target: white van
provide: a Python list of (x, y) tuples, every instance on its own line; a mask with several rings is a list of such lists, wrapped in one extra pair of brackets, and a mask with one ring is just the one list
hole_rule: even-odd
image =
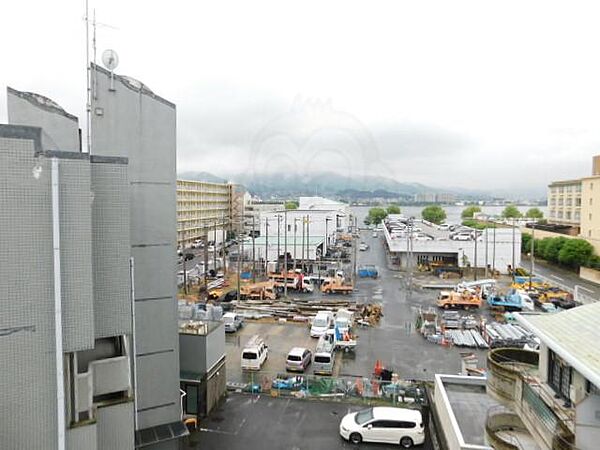
[(243, 348), (241, 355), (241, 366), (242, 370), (260, 370), (263, 364), (266, 360), (268, 356), (268, 348), (262, 338), (257, 335), (253, 335)]
[(324, 335), (328, 329), (333, 327), (334, 321), (334, 314), (330, 311), (318, 311), (315, 317), (312, 322), (310, 333), (311, 337), (319, 337)]
[(319, 375), (332, 375), (333, 373), (335, 362), (335, 345), (333, 341), (334, 339), (333, 333), (329, 334), (326, 333), (320, 337), (314, 354), (313, 365), (313, 373)]
[(374, 407), (361, 411), (347, 414), (341, 421), (339, 431), (341, 436), (355, 445), (363, 442), (372, 442), (394, 444), (399, 445), (403, 448), (408, 448), (425, 443), (425, 435), (421, 412), (417, 410), (391, 407)]

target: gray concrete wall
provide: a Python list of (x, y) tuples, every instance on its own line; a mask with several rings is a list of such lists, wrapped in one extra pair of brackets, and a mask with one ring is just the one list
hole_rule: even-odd
[(205, 374), (207, 371), (207, 336), (187, 334), (179, 334), (180, 358), (180, 369), (184, 372), (190, 372), (196, 374)]
[(106, 407), (98, 408), (97, 414), (98, 418), (98, 437), (97, 446), (98, 450), (130, 450), (134, 448), (133, 402), (128, 402)]
[(207, 370), (210, 370), (218, 361), (222, 359), (225, 354), (225, 337), (224, 324), (219, 322), (219, 326), (211, 331), (207, 337), (207, 341), (206, 360)]
[[(110, 90), (110, 74), (103, 69), (95, 68), (97, 79), (97, 98), (93, 103), (92, 132), (92, 155), (128, 157), (129, 163), (130, 202), (131, 206), (130, 236), (135, 266), (136, 318), (137, 367), (138, 429), (180, 420), (178, 340), (175, 268), (176, 264), (176, 110), (173, 104), (157, 96), (139, 82), (115, 75), (114, 90)], [(146, 302), (161, 302), (153, 306), (141, 305)]]
[(7, 87), (8, 120), (10, 124), (40, 127), (42, 128), (41, 142), (43, 150), (80, 151), (80, 145), (78, 121), (76, 117), (66, 112), (59, 106), (51, 100), (38, 94), (20, 91)]
[(131, 334), (130, 278), (129, 271), (130, 239), (129, 201), (127, 167), (124, 161), (110, 161), (92, 156), (91, 173), (91, 184), (93, 192), (92, 211), (93, 226), (92, 230), (93, 252), (94, 304), (95, 337), (100, 338), (125, 334)]
[[(2, 185), (0, 192), (0, 298), (0, 360), (4, 362), (0, 379), (0, 396), (2, 403), (0, 410), (0, 443), (2, 448), (57, 449), (56, 430), (56, 391), (55, 382), (53, 301), (53, 297), (52, 221), (50, 195), (50, 165), (47, 159), (35, 159), (34, 150), (41, 150), (41, 129), (0, 125), (0, 178)], [(39, 162), (42, 170), (38, 179), (34, 178), (32, 170)], [(31, 423), (35, 423), (35, 432), (31, 432)]]

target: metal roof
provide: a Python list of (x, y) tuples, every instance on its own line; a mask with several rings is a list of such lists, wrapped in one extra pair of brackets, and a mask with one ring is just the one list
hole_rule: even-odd
[(600, 388), (600, 347), (597, 343), (600, 339), (600, 301), (592, 304), (580, 306), (569, 310), (554, 314), (527, 315), (523, 314), (515, 314), (519, 322), (539, 337), (541, 341), (545, 344), (596, 386)]

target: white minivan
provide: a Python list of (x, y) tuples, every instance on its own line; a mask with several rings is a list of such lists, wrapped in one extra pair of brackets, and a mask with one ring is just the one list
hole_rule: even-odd
[(424, 427), (421, 412), (417, 410), (391, 407), (373, 407), (368, 409), (348, 414), (342, 419), (339, 430), (342, 437), (354, 444), (365, 442), (387, 443), (399, 445), (404, 448), (409, 448), (415, 445), (423, 444), (425, 439)]
[(258, 335), (253, 335), (243, 348), (241, 355), (241, 366), (242, 370), (260, 370), (263, 364), (266, 360), (268, 356), (268, 348), (263, 339)]
[(334, 314), (330, 311), (318, 311), (314, 319), (313, 319), (310, 331), (310, 337), (319, 337), (325, 334), (328, 329), (333, 327), (334, 321)]

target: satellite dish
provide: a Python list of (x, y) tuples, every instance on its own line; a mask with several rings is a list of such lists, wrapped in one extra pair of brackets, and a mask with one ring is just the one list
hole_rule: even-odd
[(118, 66), (119, 60), (118, 55), (115, 50), (110, 49), (106, 49), (102, 54), (102, 62), (105, 67), (109, 70), (112, 71)]

